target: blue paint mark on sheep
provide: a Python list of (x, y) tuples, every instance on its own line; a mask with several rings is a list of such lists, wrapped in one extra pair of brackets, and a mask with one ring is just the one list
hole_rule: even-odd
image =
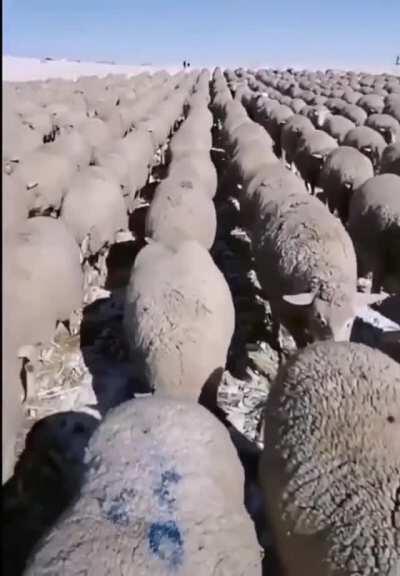
[(99, 501), (104, 516), (114, 524), (121, 526), (126, 527), (130, 524), (130, 505), (135, 493), (133, 489), (123, 489), (121, 493), (111, 499), (103, 498)]
[(172, 487), (177, 484), (178, 484), (181, 479), (181, 475), (174, 470), (173, 468), (162, 473), (161, 478), (160, 484), (154, 489), (154, 493), (158, 498), (160, 506), (166, 505), (169, 510), (172, 510), (176, 501), (175, 496), (171, 492)]
[(151, 524), (148, 535), (150, 550), (160, 559), (167, 562), (170, 568), (174, 569), (180, 566), (183, 561), (183, 540), (179, 529), (175, 521), (169, 520), (170, 521), (156, 522)]

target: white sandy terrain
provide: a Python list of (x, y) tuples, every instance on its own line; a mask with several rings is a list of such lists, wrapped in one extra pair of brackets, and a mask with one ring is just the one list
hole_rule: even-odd
[[(133, 65), (110, 64), (104, 63), (62, 60), (43, 61), (37, 58), (26, 58), (3, 55), (3, 81), (12, 81), (44, 80), (50, 78), (62, 78), (74, 80), (81, 76), (94, 75), (101, 77), (111, 73), (131, 76), (146, 71), (151, 73), (163, 69), (172, 74), (182, 69), (181, 65), (161, 67)], [(305, 69), (316, 70), (325, 70), (329, 68), (337, 70), (347, 70), (352, 69), (356, 72), (368, 72), (374, 74), (387, 73), (400, 75), (400, 66), (393, 65), (381, 66), (370, 66), (366, 65), (350, 66), (331, 65), (327, 63), (319, 66), (311, 65), (307, 66), (297, 62), (284, 64), (275, 62), (267, 62), (251, 66), (244, 66), (251, 68), (276, 68), (280, 69), (293, 68), (299, 70)], [(215, 66), (206, 66), (211, 70)], [(223, 68), (232, 66), (219, 65)]]
[[(2, 60), (3, 64), (3, 81), (19, 81), (42, 80), (53, 78), (62, 78), (74, 80), (81, 76), (94, 75), (101, 77), (110, 74), (123, 74), (129, 76), (135, 75), (145, 71), (152, 73), (162, 68), (147, 66), (124, 65), (88, 62), (81, 62), (62, 60), (42, 61), (36, 58), (24, 58), (4, 55)], [(178, 64), (177, 66), (163, 68), (167, 71), (172, 74), (182, 69)]]

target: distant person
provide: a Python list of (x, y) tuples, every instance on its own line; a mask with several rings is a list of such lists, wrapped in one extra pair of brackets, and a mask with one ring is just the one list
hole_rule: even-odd
[(398, 55), (396, 59), (396, 65), (400, 66), (400, 55)]
[(191, 67), (190, 66), (190, 62), (188, 60), (187, 62), (187, 68)]
[(183, 68), (185, 71), (187, 64), (186, 60), (185, 59), (183, 62)]

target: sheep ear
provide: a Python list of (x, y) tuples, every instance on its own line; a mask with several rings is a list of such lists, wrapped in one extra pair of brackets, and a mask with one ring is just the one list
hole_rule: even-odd
[(313, 156), (313, 157), (317, 159), (323, 159), (323, 155), (320, 153), (315, 153), (311, 155)]
[(293, 295), (285, 295), (281, 297), (285, 302), (295, 306), (307, 306), (311, 305), (315, 297), (315, 292), (308, 292), (306, 293), (301, 293)]
[(366, 306), (374, 304), (380, 302), (384, 300), (391, 295), (385, 292), (381, 292), (373, 294), (365, 293), (357, 293), (356, 298), (356, 306), (359, 310)]
[(364, 148), (363, 146), (363, 151), (369, 153), (373, 152), (372, 151), (372, 150), (371, 146), (365, 146)]

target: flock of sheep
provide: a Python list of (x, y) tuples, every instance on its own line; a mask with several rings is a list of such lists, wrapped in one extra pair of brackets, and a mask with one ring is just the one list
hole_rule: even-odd
[[(24, 575), (205, 575), (253, 576), (262, 574), (262, 552), (253, 522), (244, 504), (245, 473), (217, 403), (218, 390), (235, 330), (235, 308), (229, 285), (211, 255), (217, 232), (216, 197), (231, 198), (237, 205), (240, 222), (249, 235), (260, 291), (271, 307), (274, 346), (280, 355), (280, 368), (263, 411), (264, 445), (258, 464), (259, 486), (283, 574), (290, 576), (400, 576), (400, 330), (380, 332), (374, 347), (350, 341), (356, 317), (371, 306), (387, 302), (391, 321), (400, 325), (400, 79), (394, 76), (327, 72), (216, 70), (211, 75), (207, 70), (134, 76), (3, 84), (3, 279), (3, 485), (14, 475), (16, 442), (24, 422), (24, 400), (37, 394), (35, 378), (40, 347), (51, 341), (61, 323), (74, 335), (81, 330), (76, 312), (87, 303), (87, 292), (93, 283), (104, 286), (108, 250), (146, 215), (141, 239), (144, 245), (134, 260), (124, 298), (123, 335), (137, 382), (149, 397), (128, 399), (105, 415), (85, 448), (85, 474), (73, 501), (31, 553)], [(167, 167), (148, 203), (145, 191), (155, 166)], [(295, 339), (296, 351), (288, 355), (281, 343), (284, 329)]]

